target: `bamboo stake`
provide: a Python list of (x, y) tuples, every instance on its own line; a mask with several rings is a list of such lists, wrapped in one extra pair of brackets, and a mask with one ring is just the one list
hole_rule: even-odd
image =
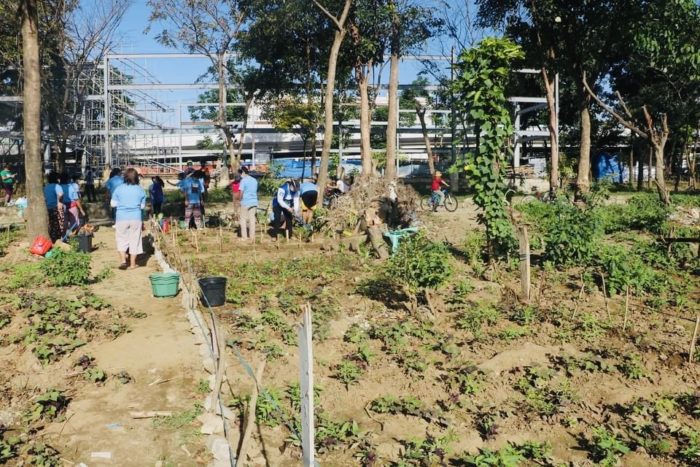
[(223, 231), (221, 225), (219, 225), (219, 248), (220, 252), (223, 252)]
[(602, 282), (603, 291), (606, 314), (609, 321), (611, 317), (609, 307), (607, 296), (607, 291), (604, 276), (601, 272), (600, 275)]
[(527, 229), (526, 225), (517, 227), (517, 235), (519, 243), (520, 266), (521, 280), (521, 288), (522, 298), (529, 303), (530, 299), (531, 276), (530, 263), (530, 248)]
[(689, 363), (693, 362), (694, 355), (698, 333), (700, 329), (700, 315), (698, 315), (696, 319), (696, 321), (692, 338), (689, 351)]
[(626, 288), (625, 310), (625, 311), (623, 323), (623, 333), (626, 329), (627, 323), (628, 322), (629, 302), (629, 296), (630, 298), (629, 291), (629, 285), (627, 285)]

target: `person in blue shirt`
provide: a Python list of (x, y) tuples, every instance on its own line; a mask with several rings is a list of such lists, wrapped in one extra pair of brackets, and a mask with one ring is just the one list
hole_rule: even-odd
[[(115, 191), (118, 186), (124, 183), (120, 168), (114, 168), (110, 173), (109, 178), (105, 184), (105, 188), (107, 189), (107, 199), (111, 200), (112, 197)], [(112, 209), (112, 219), (115, 220), (115, 211), (116, 210)]]
[(255, 241), (255, 233), (256, 217), (258, 202), (257, 192), (258, 188), (258, 182), (254, 177), (250, 176), (248, 167), (243, 166), (238, 172), (241, 178), (239, 186), (240, 200), (241, 207), (239, 215), (239, 221), (241, 233), (241, 239), (244, 240), (251, 238)]
[(191, 176), (184, 178), (178, 185), (178, 186), (185, 196), (185, 222), (188, 229), (193, 217), (197, 229), (202, 229), (202, 197), (204, 190), (204, 185), (202, 177), (200, 176), (201, 172), (194, 172)]
[(318, 188), (314, 180), (301, 183), (300, 187), (301, 211), (302, 218), (304, 223), (308, 225), (312, 221), (314, 212), (317, 206), (318, 198)]
[(44, 188), (44, 195), (49, 217), (49, 235), (52, 243), (64, 236), (65, 230), (65, 225), (63, 199), (64, 193), (59, 181), (59, 177), (57, 173), (53, 172), (48, 175), (48, 182)]
[(152, 214), (157, 217), (158, 215), (162, 213), (162, 205), (164, 201), (164, 191), (163, 193), (164, 182), (159, 176), (151, 177), (152, 183), (149, 188), (149, 195), (151, 200), (152, 210)]
[(291, 239), (293, 227), (293, 219), (294, 215), (299, 213), (299, 192), (297, 182), (291, 179), (283, 184), (278, 190), (273, 202), (273, 206), (275, 241), (280, 230), (284, 224), (285, 228), (285, 236), (287, 240)]
[[(110, 203), (112, 207), (116, 209), (116, 219), (115, 226), (117, 250), (121, 261), (119, 269), (135, 269), (137, 265), (136, 261), (138, 255), (143, 253), (142, 244), (142, 211), (145, 207), (146, 199), (146, 194), (139, 184), (139, 176), (135, 169), (130, 168), (125, 171), (124, 182), (115, 188)], [(129, 259), (127, 263), (127, 254)]]

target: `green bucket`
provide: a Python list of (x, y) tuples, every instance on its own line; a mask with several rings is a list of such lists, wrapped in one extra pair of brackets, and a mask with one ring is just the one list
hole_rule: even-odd
[(169, 272), (171, 273), (154, 273), (149, 276), (152, 288), (153, 295), (156, 297), (172, 297), (177, 295), (180, 276), (178, 273)]

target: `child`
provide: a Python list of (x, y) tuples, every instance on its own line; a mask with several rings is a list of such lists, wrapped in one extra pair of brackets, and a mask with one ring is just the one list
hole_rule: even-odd
[(443, 174), (439, 171), (436, 171), (432, 180), (431, 188), (434, 201), (433, 206), (433, 211), (437, 211), (437, 207), (444, 202), (444, 194), (442, 190), (442, 186), (449, 187), (449, 185), (441, 178)]

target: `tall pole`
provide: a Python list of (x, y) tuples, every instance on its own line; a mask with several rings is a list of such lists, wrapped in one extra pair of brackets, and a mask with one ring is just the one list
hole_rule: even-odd
[[(456, 140), (455, 136), (457, 131), (456, 122), (455, 97), (453, 89), (453, 86), (450, 86), (450, 111), (451, 151), (451, 162), (453, 166), (457, 161), (457, 151), (455, 146)], [(454, 46), (451, 48), (450, 63), (450, 84), (454, 83), (455, 77), (455, 51)], [(459, 179), (459, 175), (457, 171), (451, 174), (451, 181), (452, 189), (455, 193), (458, 189)]]
[(110, 80), (109, 71), (109, 58), (106, 54), (103, 61), (103, 83), (104, 105), (104, 157), (105, 165), (111, 168), (112, 160), (110, 134), (111, 124), (111, 110), (110, 108), (111, 104), (109, 94), (109, 84)]

